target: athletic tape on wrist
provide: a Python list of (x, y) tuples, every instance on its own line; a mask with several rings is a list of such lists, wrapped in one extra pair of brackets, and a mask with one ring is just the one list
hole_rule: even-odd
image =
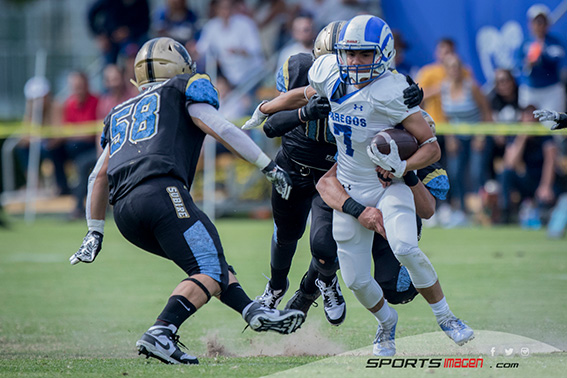
[(104, 230), (105, 220), (92, 219), (88, 219), (87, 222), (88, 230), (91, 231), (96, 231), (100, 233), (100, 234), (104, 234)]

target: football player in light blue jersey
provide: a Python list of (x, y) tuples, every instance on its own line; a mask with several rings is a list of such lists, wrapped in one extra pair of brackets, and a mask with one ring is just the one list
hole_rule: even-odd
[[(427, 257), (418, 247), (415, 203), (411, 189), (403, 181), (403, 176), (408, 172), (426, 167), (439, 160), (441, 152), (435, 137), (417, 106), (409, 109), (404, 105), (403, 90), (407, 85), (404, 76), (388, 70), (395, 55), (393, 36), (388, 25), (378, 17), (364, 15), (353, 18), (342, 29), (335, 56), (326, 55), (316, 60), (309, 72), (310, 84), (320, 96), (329, 98), (331, 105), (329, 124), (337, 142), (337, 177), (350, 196), (343, 204), (342, 211), (335, 211), (333, 217), (333, 235), (337, 243), (339, 262), (344, 281), (353, 292), (361, 304), (377, 318), (379, 324), (374, 345), (374, 355), (390, 356), (395, 354), (395, 333), (398, 317), (396, 311), (385, 302), (382, 289), (371, 275), (371, 253), (373, 233), (361, 224), (359, 216), (370, 207), (382, 213), (387, 239), (396, 257), (408, 270), (413, 284), (429, 303), (441, 327), (457, 344), (462, 345), (474, 337), (473, 330), (453, 315), (448, 306), (434, 269)], [(383, 154), (375, 148), (370, 148), (370, 141), (378, 132), (400, 123), (416, 138), (420, 147), (408, 160), (401, 160), (395, 142), (390, 143), (390, 154)], [(383, 188), (375, 172), (377, 166), (390, 173), (394, 183)]]

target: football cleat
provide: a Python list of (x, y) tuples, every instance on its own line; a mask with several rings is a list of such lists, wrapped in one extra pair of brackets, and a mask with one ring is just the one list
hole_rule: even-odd
[(453, 315), (437, 321), (440, 327), (446, 334), (450, 338), (458, 345), (461, 346), (474, 338), (474, 333), (472, 329), (461, 320)]
[(337, 276), (335, 276), (332, 282), (328, 285), (324, 282), (316, 278), (315, 284), (319, 289), (323, 297), (324, 303), (324, 309), (325, 315), (329, 323), (336, 326), (340, 325), (344, 320), (346, 316), (346, 305), (339, 285)]
[(268, 308), (274, 309), (278, 306), (289, 287), (289, 280), (286, 279), (286, 285), (285, 289), (275, 290), (270, 286), (270, 280), (267, 284), (263, 294), (260, 296), (256, 297), (255, 301)]
[(377, 330), (375, 339), (373, 343), (373, 354), (376, 356), (394, 356), (396, 352), (395, 341), (395, 333), (398, 319), (398, 315), (395, 309), (391, 308), (392, 313), (391, 316), (394, 316), (394, 321), (392, 325), (388, 327), (386, 327), (381, 324), (379, 325)]
[(136, 346), (140, 354), (144, 354), (147, 358), (152, 357), (157, 359), (167, 364), (198, 364), (198, 360), (197, 357), (189, 355), (181, 351), (178, 344), (185, 348), (187, 347), (179, 341), (179, 337), (175, 332), (173, 326), (152, 326), (142, 335), (141, 339), (136, 342)]
[(300, 287), (286, 304), (284, 308), (287, 309), (294, 309), (302, 311), (306, 315), (311, 306), (317, 307), (317, 303), (315, 301), (320, 295), (320, 291), (317, 291), (313, 294), (308, 294), (303, 291)]
[(252, 301), (243, 311), (242, 315), (244, 319), (253, 330), (257, 332), (273, 331), (283, 334), (289, 334), (297, 330), (301, 326), (305, 319), (305, 314), (301, 311), (292, 309), (284, 310), (271, 309), (261, 305), (259, 302)]

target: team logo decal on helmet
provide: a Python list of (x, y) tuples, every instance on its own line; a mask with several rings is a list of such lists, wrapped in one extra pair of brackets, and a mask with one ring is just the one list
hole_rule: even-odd
[[(360, 84), (368, 82), (377, 78), (384, 74), (390, 66), (395, 56), (394, 41), (390, 28), (383, 20), (378, 17), (367, 15), (363, 15), (352, 18), (342, 29), (336, 47), (337, 58), (342, 81), (348, 84)], [(347, 60), (347, 51), (351, 50), (370, 50), (374, 52), (373, 63), (365, 65), (348, 65)]]
[(136, 85), (143, 90), (150, 84), (165, 81), (179, 74), (195, 72), (195, 66), (189, 54), (182, 44), (170, 38), (164, 37), (152, 39), (146, 42), (141, 48), (137, 54), (135, 60), (135, 69)]

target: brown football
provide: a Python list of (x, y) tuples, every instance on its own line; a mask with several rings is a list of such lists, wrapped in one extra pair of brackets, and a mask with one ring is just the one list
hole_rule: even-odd
[(392, 139), (396, 142), (401, 160), (406, 160), (416, 152), (418, 148), (417, 139), (405, 130), (397, 129), (387, 129), (380, 132), (372, 139), (371, 143), (376, 145), (379, 151), (384, 154), (390, 154), (390, 142)]

